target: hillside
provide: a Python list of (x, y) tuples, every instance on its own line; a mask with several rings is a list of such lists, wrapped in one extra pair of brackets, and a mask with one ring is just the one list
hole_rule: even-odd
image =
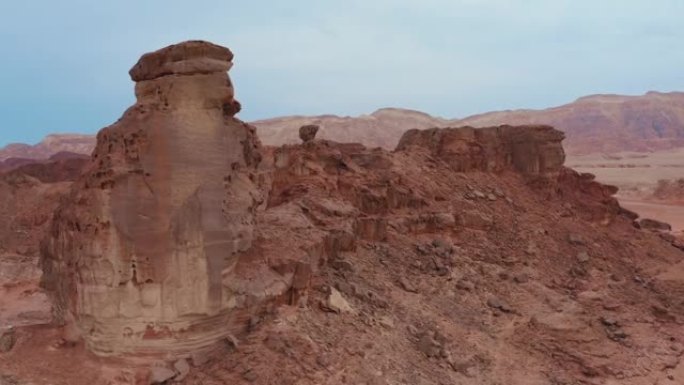
[(91, 154), (95, 141), (94, 135), (72, 134), (52, 134), (47, 136), (39, 143), (35, 145), (31, 145), (20, 143), (10, 144), (0, 149), (0, 166), (2, 166), (2, 162), (11, 158), (26, 159), (48, 159), (53, 155), (60, 152), (67, 152), (90, 155)]
[(494, 112), (468, 117), (451, 123), (458, 125), (471, 125), (476, 127), (500, 124), (549, 124), (565, 132), (567, 136), (565, 146), (569, 154), (579, 154), (630, 151), (645, 151), (669, 149), (684, 146), (684, 93), (679, 92), (667, 93), (650, 92), (641, 96), (599, 95), (583, 97), (570, 104), (543, 110), (522, 110)]

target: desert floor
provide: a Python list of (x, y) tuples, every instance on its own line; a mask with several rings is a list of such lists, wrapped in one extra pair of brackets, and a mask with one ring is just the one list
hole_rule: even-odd
[(649, 153), (633, 153), (629, 152), (614, 154), (597, 154), (581, 156), (569, 156), (566, 164), (579, 171), (595, 174), (599, 181), (619, 187), (618, 197), (623, 206), (640, 214), (640, 216), (661, 220), (671, 224), (675, 232), (684, 232), (684, 206), (653, 200), (651, 195), (658, 181), (662, 179), (672, 180), (684, 177), (684, 149), (680, 149), (661, 151)]
[(642, 198), (650, 194), (659, 179), (673, 179), (684, 178), (684, 148), (674, 150), (660, 151), (649, 153), (633, 153), (629, 152), (613, 154), (597, 154), (581, 156), (568, 156), (566, 164), (570, 167), (582, 172), (588, 172), (596, 175), (598, 180), (604, 183), (615, 185), (620, 188), (619, 196), (632, 198), (637, 197)]

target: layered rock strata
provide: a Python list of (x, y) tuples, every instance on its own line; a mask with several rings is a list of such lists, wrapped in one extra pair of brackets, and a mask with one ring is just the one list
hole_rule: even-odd
[(43, 251), (42, 264), (44, 272), (43, 284), (52, 293), (56, 317), (66, 322), (73, 321), (90, 348), (100, 354), (136, 353), (140, 354), (181, 353), (205, 346), (230, 333), (232, 327), (230, 310), (238, 306), (238, 299), (223, 283), (224, 276), (236, 266), (238, 253), (250, 248), (253, 237), (254, 213), (261, 199), (252, 180), (259, 160), (259, 142), (252, 127), (232, 117), (239, 109), (228, 73), (233, 55), (227, 48), (200, 41), (192, 41), (165, 48), (143, 56), (129, 73), (135, 82), (136, 104), (127, 110), (119, 121), (101, 131), (88, 170), (74, 185), (67, 201), (58, 209)]
[(444, 160), (458, 171), (476, 171), (497, 172), (509, 169), (513, 169), (528, 175), (543, 175), (557, 174), (561, 169), (565, 160), (565, 154), (561, 143), (565, 136), (562, 132), (551, 127), (542, 125), (522, 126), (509, 126), (505, 125), (478, 129), (470, 127), (419, 130), (415, 129), (407, 131), (400, 140), (396, 149), (403, 150), (411, 146), (418, 146), (426, 148), (434, 155)]

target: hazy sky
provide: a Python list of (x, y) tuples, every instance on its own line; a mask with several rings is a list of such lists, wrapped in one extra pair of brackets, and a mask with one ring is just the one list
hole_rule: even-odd
[(671, 91), (684, 89), (684, 1), (678, 0), (291, 0), (281, 1), (155, 0), (0, 0), (0, 146), (13, 141), (34, 142), (50, 132), (94, 132), (118, 119), (126, 107), (133, 103), (133, 84), (126, 73), (142, 53), (187, 39), (205, 39), (231, 48), (236, 55), (231, 73), (243, 111), (239, 117), (246, 120), (293, 114), (322, 114), (357, 115), (387, 106), (413, 108), (444, 117), (458, 117), (491, 110), (515, 108), (541, 108), (569, 102), (582, 95), (597, 93), (639, 94), (649, 90)]

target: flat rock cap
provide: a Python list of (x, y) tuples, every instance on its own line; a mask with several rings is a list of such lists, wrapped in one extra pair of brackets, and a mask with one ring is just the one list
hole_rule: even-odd
[(144, 54), (128, 73), (134, 82), (150, 80), (169, 75), (183, 75), (204, 74), (228, 71), (232, 65), (233, 54), (228, 48), (204, 41), (188, 41), (172, 45), (150, 53)]

